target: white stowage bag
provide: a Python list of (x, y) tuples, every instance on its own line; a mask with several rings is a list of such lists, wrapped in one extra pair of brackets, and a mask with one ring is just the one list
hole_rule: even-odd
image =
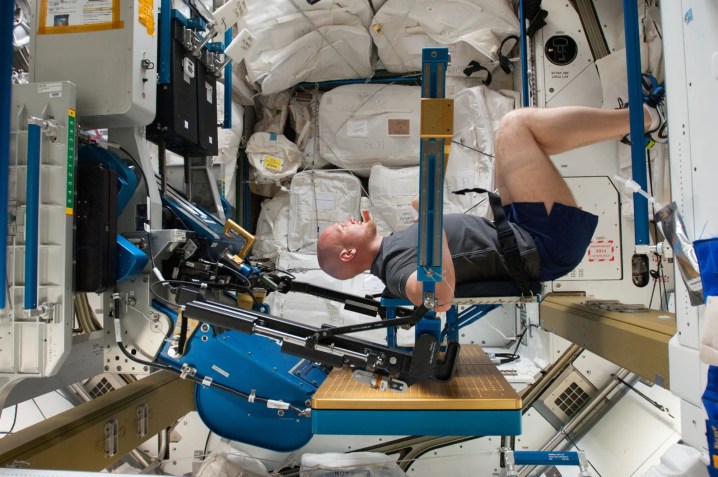
[(461, 196), (451, 192), (463, 189), (480, 188), (493, 191), (494, 183), (493, 179), (494, 169), (493, 163), (495, 135), (502, 117), (514, 108), (514, 98), (482, 86), (461, 90), (454, 98), (454, 134), (444, 182), (444, 213), (468, 213), (485, 217), (489, 209), (487, 200), (482, 201), (486, 195), (471, 193)]
[(339, 475), (350, 477), (402, 477), (406, 475), (398, 465), (395, 458), (381, 453), (363, 452), (345, 454), (339, 453), (311, 454), (307, 453), (302, 455), (300, 471), (300, 477), (333, 477)]
[(322, 158), (340, 168), (346, 169), (364, 177), (368, 176), (372, 165), (378, 163), (391, 167), (405, 167), (418, 165), (420, 138), (420, 86), (412, 86), (369, 84), (352, 84), (338, 87), (324, 94), (320, 102), (319, 117), (320, 150)]
[(362, 191), (360, 180), (350, 174), (336, 171), (314, 170), (298, 173), (292, 178), (290, 190), (290, 201), (288, 243), (289, 250), (310, 253), (316, 253), (316, 243), (318, 239), (318, 234), (328, 226), (336, 222), (345, 220), (350, 217), (359, 217)]
[[(289, 320), (295, 321), (319, 328), (324, 324), (339, 326), (363, 323), (379, 320), (377, 316), (373, 317), (344, 310), (343, 304), (303, 293), (271, 293), (265, 301), (270, 307), (270, 314)], [(319, 268), (316, 255), (281, 251), (277, 261), (277, 268), (287, 271), (295, 276), (295, 281), (302, 282), (329, 289), (362, 297), (368, 294), (378, 294), (383, 290), (383, 286), (379, 280), (367, 273), (363, 273), (349, 280), (336, 280), (326, 274)], [(381, 329), (355, 333), (350, 336), (380, 343), (386, 343), (386, 331)]]
[(317, 82), (331, 80), (369, 77), (372, 71), (371, 57), (372, 43), (367, 28), (371, 12), (367, 1), (318, 2), (312, 7), (306, 1), (294, 0), (250, 0), (248, 4), (247, 27), (257, 39), (245, 58), (248, 80), (263, 94), (272, 94), (289, 88), (303, 81)]
[[(502, 41), (508, 36), (518, 34), (518, 20), (506, 1), (488, 0), (446, 0), (439, 2), (432, 0), (388, 0), (377, 13), (373, 20), (370, 32), (377, 47), (380, 59), (388, 71), (395, 73), (420, 71), (423, 47), (448, 47), (452, 59), (446, 74), (460, 76), (472, 59), (492, 71), (498, 64), (498, 50)], [(507, 42), (505, 49), (510, 50), (512, 42)]]
[(289, 193), (284, 191), (279, 191), (273, 198), (264, 200), (262, 203), (256, 227), (255, 240), (252, 250), (252, 256), (255, 258), (267, 258), (275, 262), (281, 250), (287, 250), (287, 242), (289, 211)]
[(417, 213), (411, 204), (412, 199), (418, 195), (419, 173), (419, 166), (413, 167), (393, 169), (377, 164), (372, 166), (368, 184), (368, 193), (371, 205), (369, 210), (371, 217), (376, 223), (378, 233), (383, 236), (387, 236), (394, 232), (406, 229), (414, 223)]
[(317, 90), (298, 92), (291, 100), (289, 104), (290, 123), (296, 134), (296, 143), (303, 155), (303, 166), (308, 169), (320, 168), (329, 164), (326, 160), (322, 159), (319, 154), (318, 139), (317, 131), (318, 127), (317, 120), (322, 93)]
[(220, 451), (216, 451), (209, 454), (204, 460), (198, 470), (194, 473), (194, 477), (270, 477), (263, 463), (257, 459), (251, 457), (244, 452), (237, 451), (228, 445), (223, 445)]
[(302, 155), (294, 143), (288, 140), (285, 136), (273, 133), (257, 132), (250, 137), (247, 145), (246, 152), (250, 163), (254, 168), (260, 179), (277, 182), (290, 177), (296, 173), (302, 161)]

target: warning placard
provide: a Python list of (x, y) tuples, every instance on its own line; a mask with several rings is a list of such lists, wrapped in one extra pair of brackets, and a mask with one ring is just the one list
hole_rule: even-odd
[(617, 252), (617, 248), (615, 245), (613, 240), (595, 240), (590, 243), (587, 253), (588, 262), (613, 262), (616, 260)]

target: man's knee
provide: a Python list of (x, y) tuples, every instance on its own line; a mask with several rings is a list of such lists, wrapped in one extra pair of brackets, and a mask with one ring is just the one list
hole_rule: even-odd
[(532, 108), (519, 108), (511, 111), (502, 117), (499, 128), (499, 132), (503, 130), (511, 130), (517, 128), (522, 128), (526, 127), (528, 117), (531, 113)]
[(529, 130), (528, 125), (529, 117), (531, 113), (531, 108), (522, 108), (513, 110), (508, 113), (501, 119), (497, 133), (497, 142), (504, 143), (508, 141), (509, 143), (513, 137), (515, 141), (522, 136), (522, 134)]

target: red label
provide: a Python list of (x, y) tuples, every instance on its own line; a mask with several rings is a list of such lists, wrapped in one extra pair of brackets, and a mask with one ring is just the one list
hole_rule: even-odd
[(591, 242), (588, 249), (587, 254), (589, 262), (613, 262), (616, 258), (616, 248), (612, 240), (597, 240)]

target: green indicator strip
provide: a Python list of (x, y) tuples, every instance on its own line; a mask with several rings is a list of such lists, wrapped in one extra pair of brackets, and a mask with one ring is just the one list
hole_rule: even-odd
[(74, 203), (75, 177), (74, 168), (75, 170), (75, 140), (76, 134), (75, 130), (76, 124), (76, 111), (73, 109), (68, 109), (68, 131), (67, 166), (66, 189), (66, 215), (73, 215)]

